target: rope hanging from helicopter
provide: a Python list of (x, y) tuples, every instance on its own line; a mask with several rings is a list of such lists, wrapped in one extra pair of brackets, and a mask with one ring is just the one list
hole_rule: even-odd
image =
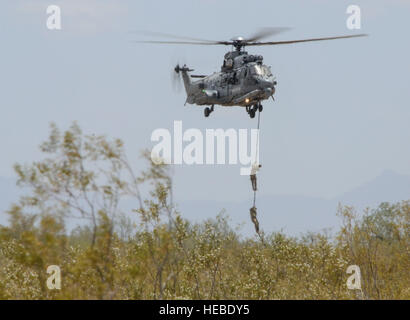
[(260, 110), (259, 108), (258, 115), (257, 132), (256, 149), (254, 162), (252, 165), (250, 176), (253, 192), (253, 205), (251, 209), (250, 207), (250, 212), (251, 220), (255, 226), (255, 230), (261, 241), (264, 244), (263, 232), (260, 230), (259, 226), (259, 222), (257, 218), (256, 197), (257, 189), (257, 185), (256, 174), (260, 167), (258, 154), (259, 150), (259, 146), (260, 124)]
[[(258, 117), (257, 132), (256, 149), (255, 155), (255, 159), (254, 163), (255, 165), (259, 165), (259, 159), (258, 155), (259, 149), (259, 144), (260, 126), (260, 111), (258, 111)], [(256, 193), (257, 189), (255, 188), (254, 193), (254, 197), (253, 204), (254, 208), (256, 204)]]

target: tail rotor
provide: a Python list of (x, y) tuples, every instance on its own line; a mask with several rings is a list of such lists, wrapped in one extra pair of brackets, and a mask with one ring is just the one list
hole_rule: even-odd
[(182, 88), (182, 85), (181, 72), (190, 72), (195, 70), (188, 68), (185, 64), (181, 67), (178, 63), (174, 68), (172, 72), (171, 77), (173, 88), (174, 91), (180, 93)]
[(179, 93), (182, 91), (182, 80), (179, 71), (179, 65), (177, 65), (171, 72), (170, 77), (171, 75), (171, 78), (172, 88), (174, 92)]

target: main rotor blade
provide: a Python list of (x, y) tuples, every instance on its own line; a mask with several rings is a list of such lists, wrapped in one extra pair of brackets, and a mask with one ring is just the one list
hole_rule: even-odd
[(231, 42), (226, 42), (222, 41), (218, 42), (201, 42), (183, 41), (152, 41), (148, 40), (146, 41), (133, 41), (137, 43), (142, 43), (161, 44), (183, 44), (202, 45), (230, 45), (233, 43)]
[(217, 41), (191, 37), (182, 36), (166, 33), (150, 31), (138, 30), (137, 31), (133, 31), (133, 33), (144, 34), (144, 35), (161, 37), (177, 39), (182, 40), (194, 41), (201, 42), (219, 42)]
[(254, 46), (273, 45), (278, 45), (289, 44), (305, 42), (321, 41), (328, 40), (342, 39), (349, 38), (361, 37), (368, 36), (367, 34), (360, 34), (356, 35), (338, 36), (334, 37), (316, 38), (299, 40), (281, 41), (265, 42), (261, 42), (247, 43), (246, 46)]
[(267, 27), (261, 29), (246, 39), (246, 41), (252, 42), (260, 40), (269, 36), (275, 35), (289, 30), (292, 28), (284, 27)]

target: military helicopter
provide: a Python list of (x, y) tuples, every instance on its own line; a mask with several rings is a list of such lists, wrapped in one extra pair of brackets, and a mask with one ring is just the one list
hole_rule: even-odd
[(240, 106), (245, 108), (250, 118), (254, 118), (257, 111), (261, 112), (263, 108), (261, 102), (270, 98), (274, 99), (275, 87), (277, 83), (271, 72), (271, 67), (263, 63), (263, 55), (249, 54), (243, 48), (254, 46), (279, 45), (307, 42), (362, 37), (367, 34), (350, 35), (285, 41), (276, 41), (260, 42), (261, 39), (280, 33), (290, 28), (264, 28), (247, 38), (237, 37), (227, 41), (218, 41), (178, 36), (166, 33), (150, 32), (143, 33), (152, 35), (178, 39), (178, 41), (154, 41), (150, 40), (136, 41), (140, 43), (198, 45), (223, 45), (232, 47), (231, 51), (225, 54), (221, 70), (210, 75), (196, 75), (190, 74), (193, 70), (184, 65), (180, 67), (179, 63), (174, 69), (175, 74), (182, 76), (187, 97), (185, 103), (207, 106), (203, 111), (206, 118), (214, 111), (214, 105), (229, 106)]

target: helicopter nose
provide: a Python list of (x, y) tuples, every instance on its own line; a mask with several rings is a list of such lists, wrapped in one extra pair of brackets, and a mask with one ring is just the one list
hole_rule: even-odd
[(276, 80), (267, 81), (269, 82), (269, 88), (273, 90), (274, 91), (275, 91), (275, 87), (277, 84)]
[(268, 87), (270, 88), (266, 88), (265, 87), (264, 92), (267, 98), (268, 97), (269, 97), (275, 93), (275, 88), (273, 87)]
[(275, 81), (263, 80), (261, 81), (260, 82), (261, 86), (264, 88), (270, 89), (274, 89), (274, 87), (276, 83)]

